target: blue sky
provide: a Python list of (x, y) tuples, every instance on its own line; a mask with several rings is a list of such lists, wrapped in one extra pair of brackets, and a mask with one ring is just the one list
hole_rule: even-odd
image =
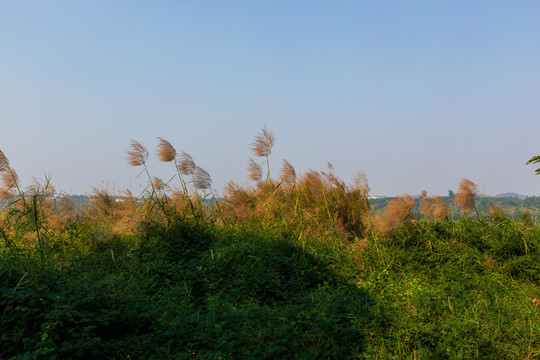
[[(0, 1), (0, 146), (25, 184), (49, 173), (58, 190), (73, 193), (90, 193), (92, 186), (137, 190), (144, 181), (136, 168), (129, 167), (124, 156), (131, 138), (142, 142), (154, 154), (158, 136), (169, 140), (175, 147), (191, 154), (212, 176), (218, 192), (230, 180), (247, 184), (246, 169), (251, 140), (264, 125), (275, 131), (277, 141), (270, 161), (273, 174), (277, 176), (282, 158), (289, 160), (299, 172), (326, 169), (327, 161), (333, 164), (338, 175), (348, 182), (360, 168), (368, 175), (373, 195), (418, 194), (421, 190), (444, 195), (464, 177), (476, 182), (487, 195), (510, 191), (540, 196), (540, 179), (525, 162), (540, 151), (540, 3), (536, 1), (162, 1)], [(170, 164), (160, 164), (154, 156), (148, 164), (152, 174), (166, 179), (175, 174)]]

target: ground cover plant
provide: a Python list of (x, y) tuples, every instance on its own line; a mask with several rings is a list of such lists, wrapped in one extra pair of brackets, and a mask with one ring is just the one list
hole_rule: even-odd
[(175, 178), (168, 183), (148, 173), (149, 151), (140, 143), (133, 140), (128, 149), (128, 162), (148, 177), (148, 187), (140, 197), (127, 193), (120, 198), (96, 188), (90, 204), (78, 208), (66, 198), (54, 198), (49, 178), (23, 189), (5, 154), (0, 151), (1, 196), (7, 201), (0, 213), (0, 359), (461, 359), (532, 359), (540, 357), (540, 229), (532, 216), (509, 217), (493, 205), (489, 211), (478, 211), (478, 191), (472, 180), (462, 180), (451, 203), (423, 192), (418, 199), (406, 195), (390, 200), (383, 209), (373, 210), (368, 197), (369, 187), (365, 175), (360, 172), (351, 186), (340, 179), (330, 163), (327, 170), (299, 174), (285, 159), (278, 177), (271, 176), (269, 163), (276, 137), (265, 127), (250, 146), (259, 162), (250, 159), (247, 173), (254, 186), (230, 183), (220, 198), (211, 187), (211, 177), (189, 154), (176, 150), (170, 142), (160, 138), (157, 153), (159, 161), (170, 162)]

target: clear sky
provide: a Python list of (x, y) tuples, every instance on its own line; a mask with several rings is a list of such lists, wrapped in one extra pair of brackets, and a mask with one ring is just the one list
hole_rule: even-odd
[(153, 175), (167, 179), (175, 173), (171, 165), (159, 163), (154, 154), (158, 136), (167, 139), (178, 149), (190, 153), (212, 176), (218, 192), (230, 180), (247, 183), (246, 171), (250, 142), (265, 124), (275, 132), (276, 143), (271, 159), (272, 173), (277, 176), (282, 158), (289, 160), (299, 172), (326, 169), (327, 161), (333, 164), (338, 175), (349, 182), (360, 168), (368, 175), (373, 195), (417, 194), (422, 190), (441, 195), (456, 189), (460, 178), (470, 178), (488, 195), (509, 191), (540, 196), (540, 179), (525, 162), (540, 151), (540, 1), (430, 1), (135, 1), (131, 0), (53, 1), (0, 1), (0, 147), (26, 184), (49, 173), (57, 189), (71, 193), (91, 193), (91, 186), (136, 190), (144, 180), (124, 159), (130, 138), (144, 143), (153, 154), (148, 166)]

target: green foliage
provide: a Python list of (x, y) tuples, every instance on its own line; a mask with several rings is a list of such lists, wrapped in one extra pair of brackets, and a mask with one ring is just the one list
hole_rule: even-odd
[[(540, 161), (540, 156), (534, 156), (526, 163), (527, 165), (530, 164), (539, 163)], [(535, 172), (538, 176), (540, 173), (540, 168), (539, 168), (535, 170)]]
[[(78, 254), (54, 266), (42, 268), (35, 258), (18, 259), (19, 253), (1, 260), (3, 279), (0, 295), (0, 311), (3, 315), (0, 327), (0, 346), (3, 358), (114, 358), (188, 358), (192, 352), (199, 358), (347, 358), (364, 349), (364, 330), (373, 301), (367, 293), (350, 282), (350, 275), (334, 272), (328, 257), (320, 257), (311, 249), (302, 248), (294, 235), (282, 230), (267, 232), (246, 228), (223, 229), (209, 223), (197, 224), (191, 221), (179, 219), (169, 226), (152, 222), (142, 227), (137, 239), (111, 238), (84, 255)], [(326, 252), (344, 258), (332, 248), (320, 242)]]
[(398, 228), (392, 241), (368, 240), (368, 246), (361, 250), (351, 245), (333, 245), (325, 239), (303, 239), (282, 224), (262, 229), (255, 225), (233, 225), (229, 227), (177, 217), (169, 225), (156, 221), (145, 221), (134, 236), (119, 236), (103, 230), (74, 227), (58, 240), (65, 246), (52, 249), (45, 267), (41, 262), (39, 253), (5, 248), (0, 257), (0, 357), (23, 359), (103, 358), (162, 359), (238, 359), (249, 358), (266, 359), (361, 358), (498, 359), (534, 357), (539, 355), (540, 331), (535, 323), (540, 311), (536, 303), (540, 289), (540, 229), (509, 218), (470, 218), (441, 222), (418, 221)]
[[(517, 218), (521, 216), (521, 214), (526, 213), (535, 217), (540, 216), (540, 196), (529, 196), (524, 198), (512, 197), (495, 197), (479, 195), (475, 196), (475, 206), (480, 213), (484, 213), (489, 211), (493, 207), (499, 208), (505, 215)], [(374, 211), (379, 212), (387, 205), (387, 203), (394, 198), (386, 198), (370, 199), (371, 205)], [(453, 205), (453, 197), (444, 197), (444, 199), (449, 206)], [(459, 214), (454, 208), (454, 216), (459, 216)]]
[(421, 222), (400, 228), (393, 242), (383, 242), (368, 248), (362, 255), (363, 260), (370, 268), (363, 277), (365, 287), (377, 301), (377, 306), (385, 317), (384, 326), (376, 328), (368, 339), (368, 351), (364, 354), (366, 358), (394, 358), (463, 359), (480, 358), (487, 359), (532, 358), (539, 355), (540, 330), (530, 322), (538, 317), (539, 311), (533, 300), (538, 298), (540, 280), (539, 253), (540, 237), (539, 228), (525, 228), (520, 223), (507, 219), (502, 223), (492, 223), (486, 218), (475, 220), (463, 218), (458, 221), (435, 223)]
[[(144, 201), (116, 201), (106, 192), (97, 192), (92, 206), (65, 220), (47, 198), (47, 185), (36, 187), (35, 195), (27, 197), (21, 192), (0, 214), (0, 359), (422, 359), (519, 359), (540, 357), (540, 233), (532, 207), (537, 198), (524, 200), (525, 208), (516, 207), (515, 216), (507, 217), (502, 211), (482, 212), (482, 208), (498, 206), (494, 200), (477, 197), (475, 216), (461, 216), (456, 210), (452, 217), (431, 221), (417, 212), (386, 236), (371, 231), (365, 236), (371, 206), (364, 190), (348, 187), (332, 173), (310, 172), (293, 183), (258, 182), (256, 189), (230, 188), (230, 196), (222, 209), (199, 200), (192, 202), (185, 193), (175, 200), (157, 192), (146, 169), (152, 190)], [(133, 163), (145, 165), (147, 154), (144, 149), (142, 160)], [(513, 204), (514, 199), (502, 199), (503, 204)]]

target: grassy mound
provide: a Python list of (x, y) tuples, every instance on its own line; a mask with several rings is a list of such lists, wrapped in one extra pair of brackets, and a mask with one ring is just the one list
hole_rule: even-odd
[(301, 247), (291, 233), (243, 228), (224, 229), (208, 224), (198, 225), (190, 220), (179, 220), (168, 227), (157, 223), (146, 224), (137, 237), (125, 238), (112, 236), (82, 256), (66, 253), (57, 255), (64, 260), (41, 264), (38, 256), (4, 253), (1, 264), (2, 278), (0, 304), (2, 315), (0, 343), (3, 357), (34, 358), (138, 358), (142, 359), (217, 358), (345, 358), (364, 349), (364, 333), (373, 301), (365, 290), (356, 286), (345, 276), (332, 269), (333, 262), (343, 256), (330, 246), (320, 243), (318, 249)]
[(322, 239), (303, 240), (282, 226), (262, 229), (247, 225), (225, 227), (178, 217), (168, 226), (160, 222), (145, 222), (136, 235), (120, 236), (107, 232), (71, 231), (71, 239), (62, 238), (63, 246), (49, 253), (44, 263), (36, 251), (10, 251), (5, 248), (0, 261), (0, 311), (2, 315), (0, 338), (2, 358), (39, 359), (69, 358), (212, 359), (423, 358), (427, 359), (482, 358), (488, 359), (531, 358), (539, 355), (540, 341), (539, 319), (540, 231), (509, 220), (501, 223), (462, 218), (458, 221), (412, 223), (394, 230), (392, 242), (370, 239), (361, 243), (331, 243)]

